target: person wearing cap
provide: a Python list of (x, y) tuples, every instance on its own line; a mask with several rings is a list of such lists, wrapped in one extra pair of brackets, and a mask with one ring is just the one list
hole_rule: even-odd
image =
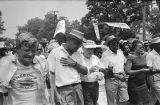
[(144, 47), (146, 52), (150, 52), (151, 51), (150, 47), (150, 43), (147, 39), (145, 42), (144, 40)]
[(130, 54), (130, 50), (129, 45), (127, 40), (120, 40), (119, 43), (119, 47), (123, 52), (124, 56), (127, 58)]
[(0, 81), (2, 85), (3, 86), (7, 88), (8, 94), (7, 98), (4, 99), (4, 105), (49, 105), (49, 99), (48, 101), (47, 93), (44, 76), (45, 76), (45, 71), (42, 66), (41, 63), (42, 62), (37, 60), (35, 61), (34, 62), (35, 57), (36, 49), (37, 51), (38, 42), (37, 40), (31, 33), (27, 32), (22, 32), (16, 39), (16, 44), (17, 50), (15, 55), (11, 57), (12, 56), (7, 56), (2, 58), (0, 61), (0, 68), (1, 66), (0, 75)]
[(47, 59), (47, 68), (50, 72), (50, 78), (49, 76), (51, 83), (51, 91), (52, 91), (56, 88), (60, 96), (60, 100), (62, 101), (63, 105), (84, 105), (83, 95), (82, 91), (80, 75), (81, 74), (87, 75), (88, 71), (87, 67), (80, 65), (82, 64), (81, 61), (82, 61), (80, 53), (77, 52), (77, 51), (81, 45), (84, 40), (84, 34), (81, 32), (77, 30), (72, 29), (70, 33), (66, 34), (66, 44), (62, 44), (61, 46), (56, 48), (51, 51)]
[(127, 90), (127, 85), (125, 81), (125, 78), (124, 65), (126, 61), (125, 57), (123, 53), (118, 47), (118, 42), (117, 38), (113, 35), (111, 35), (107, 37), (105, 44), (106, 45), (110, 48), (102, 54), (102, 56), (101, 60), (105, 68), (109, 68), (107, 69), (112, 73), (108, 73), (110, 74), (106, 76), (105, 81), (107, 96), (108, 105), (125, 105), (127, 102), (129, 98)]
[[(98, 57), (94, 55), (94, 49), (99, 47), (101, 46), (96, 45), (94, 41), (90, 40), (87, 40), (84, 44), (83, 42), (82, 49), (82, 65), (86, 66), (90, 72), (90, 70), (93, 71), (90, 69), (98, 69), (96, 70), (98, 71), (89, 73), (86, 75), (81, 75), (82, 85), (84, 100), (84, 105), (97, 105), (97, 101), (99, 96), (99, 85), (98, 81), (102, 79), (103, 79), (104, 74), (100, 72), (99, 73), (99, 68), (104, 68), (102, 63), (101, 63), (99, 58)], [(104, 99), (103, 101), (105, 101)]]
[(149, 86), (150, 84), (151, 98), (150, 105), (154, 105), (158, 99), (159, 103), (160, 101), (160, 54), (159, 56), (160, 52), (160, 37), (156, 37), (152, 39), (151, 42), (151, 47), (152, 51), (149, 52), (146, 58), (147, 62), (147, 66), (150, 68), (150, 72), (148, 76)]

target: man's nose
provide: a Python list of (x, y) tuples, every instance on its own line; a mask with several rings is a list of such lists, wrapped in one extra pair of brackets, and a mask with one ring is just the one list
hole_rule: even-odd
[(31, 51), (29, 51), (28, 54), (29, 56), (33, 56), (35, 54)]

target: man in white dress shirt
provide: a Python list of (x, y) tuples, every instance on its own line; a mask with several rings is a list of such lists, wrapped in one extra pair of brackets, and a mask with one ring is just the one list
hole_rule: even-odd
[(152, 51), (149, 52), (146, 58), (147, 62), (147, 66), (149, 67), (151, 71), (148, 76), (149, 83), (151, 91), (151, 96), (150, 105), (154, 105), (158, 99), (159, 103), (160, 101), (160, 37), (155, 37), (157, 38), (153, 38), (151, 42), (151, 45)]
[(81, 65), (80, 65), (82, 60), (81, 59), (81, 54), (76, 52), (81, 45), (84, 39), (83, 36), (84, 35), (82, 32), (75, 30), (70, 30), (72, 31), (68, 34), (66, 34), (66, 44), (63, 44), (59, 47), (52, 50), (48, 57), (47, 61), (47, 65), (49, 72), (50, 70), (51, 87), (51, 91), (53, 91), (55, 87), (55, 85), (57, 90), (60, 95), (63, 105), (84, 105), (81, 83), (80, 74), (84, 74), (85, 75), (88, 73), (88, 69), (85, 67)]
[(105, 43), (109, 48), (109, 49), (105, 51), (102, 55), (102, 56), (101, 60), (105, 68), (107, 68), (113, 71), (108, 75), (107, 75), (105, 80), (106, 86), (107, 97), (108, 105), (125, 105), (129, 98), (128, 96), (127, 87), (125, 80), (124, 71), (124, 65), (126, 61), (125, 57), (124, 56), (122, 51), (118, 49), (118, 41), (116, 37), (112, 35), (110, 37), (109, 35)]

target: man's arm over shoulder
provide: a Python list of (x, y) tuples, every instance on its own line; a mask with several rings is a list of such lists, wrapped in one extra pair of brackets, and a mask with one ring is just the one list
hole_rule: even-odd
[(152, 54), (153, 53), (149, 53), (146, 57), (146, 62), (148, 67), (153, 67), (153, 58), (154, 58)]
[(1, 66), (0, 73), (0, 82), (3, 84), (1, 85), (8, 86), (9, 84), (9, 82), (14, 74), (16, 72), (17, 68), (16, 64), (15, 59), (9, 56), (7, 56), (0, 59), (0, 68)]
[(105, 51), (102, 55), (101, 59), (100, 60), (105, 68), (108, 68), (109, 64), (109, 58), (107, 57), (109, 57), (107, 53), (107, 51)]

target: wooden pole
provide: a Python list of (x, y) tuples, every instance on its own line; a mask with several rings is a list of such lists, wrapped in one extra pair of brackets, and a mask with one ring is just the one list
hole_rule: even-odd
[(143, 41), (145, 41), (146, 37), (146, 30), (145, 26), (146, 22), (146, 5), (145, 3), (142, 9), (143, 17)]

